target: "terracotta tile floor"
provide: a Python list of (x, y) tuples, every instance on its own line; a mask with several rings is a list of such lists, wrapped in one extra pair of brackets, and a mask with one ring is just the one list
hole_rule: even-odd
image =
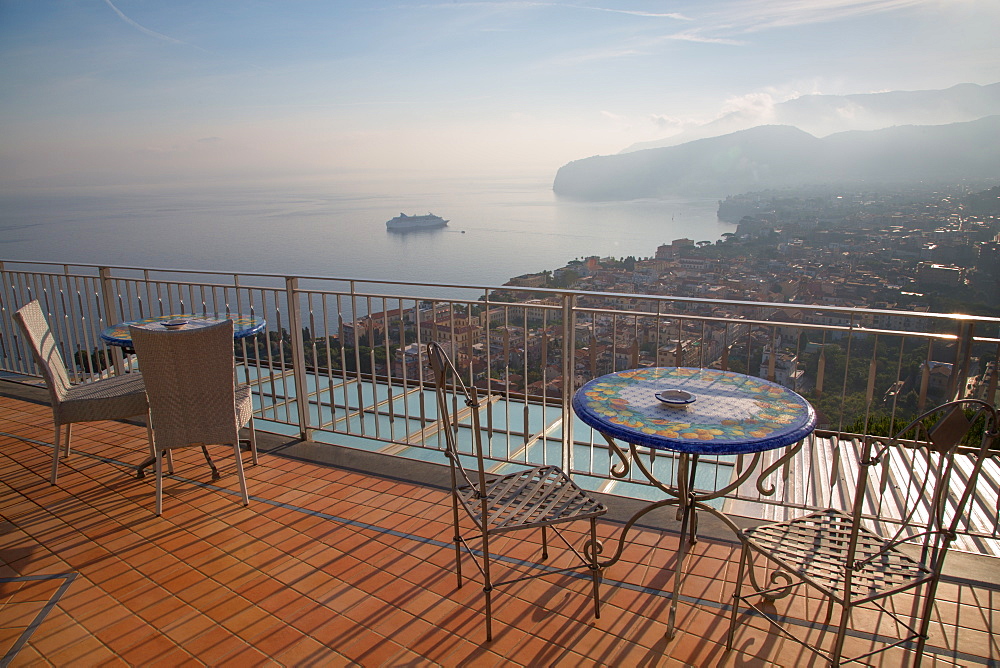
[[(164, 517), (153, 515), (153, 477), (137, 480), (127, 467), (145, 458), (145, 428), (128, 423), (102, 422), (74, 427), (74, 455), (62, 465), (58, 486), (48, 485), (52, 417), (46, 405), (4, 396), (0, 389), (0, 665), (25, 665), (442, 665), (785, 666), (814, 665), (811, 655), (765, 631), (760, 620), (743, 617), (734, 652), (724, 651), (734, 564), (732, 544), (702, 539), (696, 546), (678, 617), (680, 632), (671, 643), (663, 639), (671, 582), (663, 566), (672, 562), (677, 535), (648, 529), (636, 532), (621, 561), (606, 572), (601, 620), (593, 619), (589, 580), (566, 576), (517, 584), (496, 597), (494, 642), (485, 643), (482, 592), (474, 583), (456, 589), (447, 494), (441, 489), (262, 453), (260, 466), (247, 468), (252, 504), (241, 507), (231, 460), (223, 449), (215, 453), (224, 477), (213, 483), (198, 450), (176, 455), (176, 475), (165, 482)], [(954, 582), (943, 585), (927, 665), (998, 665), (998, 587)], [(788, 614), (813, 619), (810, 603), (798, 601)], [(881, 665), (899, 665), (903, 655), (888, 653)], [(617, 535), (620, 524), (602, 523), (604, 536)], [(509, 544), (516, 553), (535, 546)], [(800, 632), (814, 633), (804, 621)]]

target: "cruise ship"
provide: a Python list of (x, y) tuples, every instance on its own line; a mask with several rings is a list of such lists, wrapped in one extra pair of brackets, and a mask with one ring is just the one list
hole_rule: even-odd
[(398, 216), (386, 222), (387, 229), (392, 230), (427, 229), (442, 227), (446, 226), (449, 221), (445, 220), (439, 216), (432, 214), (409, 216), (401, 212)]

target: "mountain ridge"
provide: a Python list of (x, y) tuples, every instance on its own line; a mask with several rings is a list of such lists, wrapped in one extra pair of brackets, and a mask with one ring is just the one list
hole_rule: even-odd
[(731, 112), (717, 119), (664, 139), (635, 143), (618, 153), (679, 145), (698, 139), (718, 136), (762, 125), (792, 125), (819, 137), (850, 130), (874, 130), (903, 125), (938, 125), (970, 121), (1000, 113), (1000, 83), (988, 84), (960, 83), (945, 89), (831, 95), (815, 94), (804, 95), (771, 105), (767, 104)]
[(905, 125), (870, 131), (846, 131), (819, 138), (799, 128), (785, 125), (764, 125), (715, 137), (698, 139), (681, 145), (575, 160), (559, 168), (552, 189), (559, 196), (585, 200), (622, 200), (676, 195), (719, 196), (760, 189), (829, 183), (877, 182), (882, 183), (993, 181), (1000, 179), (1000, 147), (994, 139), (1000, 135), (1000, 114), (966, 122), (927, 126)]

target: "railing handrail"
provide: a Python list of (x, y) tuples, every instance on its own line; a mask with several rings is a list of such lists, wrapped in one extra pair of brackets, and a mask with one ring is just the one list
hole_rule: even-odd
[[(695, 304), (714, 304), (737, 307), (768, 308), (797, 311), (805, 310), (835, 313), (850, 313), (870, 315), (882, 315), (933, 320), (983, 322), (1000, 324), (1000, 318), (989, 316), (955, 313), (949, 314), (925, 311), (913, 311), (846, 306), (781, 302), (754, 301), (652, 294), (592, 291), (574, 289), (482, 284), (467, 284), (333, 276), (323, 275), (238, 271), (147, 267), (120, 265), (81, 263), (66, 263), (49, 261), (0, 260), (0, 264), (9, 271), (33, 273), (29, 270), (14, 269), (7, 265), (24, 264), (65, 267), (89, 267), (98, 270), (122, 270), (142, 272), (158, 272), (178, 274), (258, 277), (285, 280), (291, 278), (310, 281), (329, 281), (353, 284), (394, 285), (494, 292), (525, 292), (545, 294), (555, 297), (566, 295), (624, 298)], [(389, 295), (379, 294), (378, 297), (411, 299), (416, 295)], [(174, 279), (169, 282), (193, 283)], [(117, 277), (134, 280), (134, 277)]]
[[(427, 386), (419, 345), (443, 337), (460, 353), (462, 374), (502, 398), (484, 413), (484, 426), (497, 461), (558, 464), (575, 475), (593, 476), (603, 485), (642, 484), (641, 480), (617, 481), (607, 472), (607, 448), (578, 425), (571, 405), (576, 389), (587, 377), (639, 365), (715, 366), (775, 380), (778, 374), (825, 409), (827, 432), (849, 438), (883, 420), (891, 422), (926, 400), (965, 391), (965, 380), (978, 391), (996, 395), (1000, 318), (930, 312), (507, 285), (499, 286), (249, 272), (148, 268), (91, 264), (0, 260), (0, 366), (14, 374), (32, 373), (33, 363), (24, 353), (10, 314), (29, 298), (41, 299), (75, 375), (83, 380), (111, 365), (122, 370), (120, 349), (102, 343), (100, 330), (122, 320), (174, 312), (167, 309), (223, 309), (260, 314), (268, 321), (268, 332), (239, 344), (243, 379), (254, 386), (259, 416), (282, 431), (295, 430), (304, 438), (341, 433), (384, 444), (392, 453), (410, 446), (436, 451), (433, 406), (425, 404)], [(790, 498), (750, 501), (805, 509), (812, 501)], [(719, 460), (715, 476), (726, 479), (741, 464)], [(975, 356), (989, 373), (971, 373)], [(945, 381), (934, 361), (950, 365)], [(987, 532), (1000, 538), (1000, 522)], [(897, 322), (877, 320), (880, 315), (903, 319)]]

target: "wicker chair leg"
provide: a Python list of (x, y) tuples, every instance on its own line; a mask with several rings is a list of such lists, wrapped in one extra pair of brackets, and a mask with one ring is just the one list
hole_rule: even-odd
[(66, 437), (64, 445), (64, 458), (67, 459), (69, 458), (71, 451), (71, 441), (72, 423), (66, 423)]
[(239, 443), (238, 440), (234, 444), (234, 453), (236, 461), (236, 467), (244, 506), (248, 506), (249, 502), (248, 493)]
[(251, 415), (248, 425), (251, 454), (251, 463), (255, 466), (259, 463), (255, 432), (254, 419)]
[(162, 516), (162, 498), (163, 476), (163, 462), (164, 452), (160, 450), (157, 454), (155, 461), (155, 512), (157, 516)]
[(57, 483), (58, 467), (60, 451), (60, 439), (62, 432), (62, 425), (57, 422), (56, 421), (54, 429), (53, 458), (50, 479), (50, 484), (54, 485)]
[(147, 436), (149, 447), (150, 455), (155, 461), (156, 452), (155, 454), (154, 437), (151, 422), (147, 413), (147, 420), (146, 424), (147, 430)]

